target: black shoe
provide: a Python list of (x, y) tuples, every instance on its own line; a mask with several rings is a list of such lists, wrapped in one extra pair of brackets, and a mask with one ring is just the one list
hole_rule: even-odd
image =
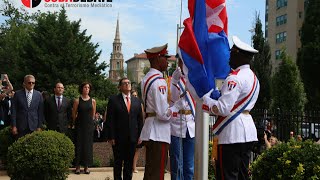
[(80, 175), (80, 170), (76, 170), (75, 173), (75, 174)]

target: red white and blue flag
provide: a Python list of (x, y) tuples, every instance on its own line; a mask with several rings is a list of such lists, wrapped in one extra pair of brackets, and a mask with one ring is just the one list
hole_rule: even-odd
[(179, 45), (179, 52), (184, 64), (184, 71), (191, 86), (187, 86), (192, 93), (194, 97), (201, 97), (214, 88), (215, 90), (215, 79), (225, 79), (230, 72), (229, 59), (230, 55), (229, 50), (230, 50), (227, 35), (227, 17), (225, 0), (189, 0), (188, 5), (190, 16), (189, 18), (185, 19), (184, 24), (185, 28), (180, 38)]

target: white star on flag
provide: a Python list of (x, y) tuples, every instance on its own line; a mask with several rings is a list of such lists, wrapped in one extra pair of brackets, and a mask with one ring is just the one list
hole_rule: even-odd
[(215, 25), (222, 28), (223, 30), (224, 26), (224, 25), (220, 17), (219, 16), (219, 15), (224, 8), (225, 8), (225, 3), (223, 3), (218, 6), (214, 8), (212, 8), (206, 4), (206, 20), (208, 28), (208, 29), (213, 25)]

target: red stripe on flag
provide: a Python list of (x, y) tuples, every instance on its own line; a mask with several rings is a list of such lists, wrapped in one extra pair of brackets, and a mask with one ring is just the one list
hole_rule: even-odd
[(185, 29), (184, 30), (180, 38), (179, 45), (179, 46), (183, 51), (188, 52), (189, 56), (190, 56), (201, 64), (204, 64), (204, 62), (199, 48), (197, 42), (196, 38), (193, 31), (193, 27), (192, 20), (191, 18), (187, 18), (184, 22)]

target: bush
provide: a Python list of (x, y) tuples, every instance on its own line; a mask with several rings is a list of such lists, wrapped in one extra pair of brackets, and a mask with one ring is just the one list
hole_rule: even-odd
[(273, 147), (270, 149), (263, 152), (251, 165), (252, 179), (295, 179), (299, 180), (306, 179), (320, 179), (320, 144), (315, 144), (311, 141), (299, 142), (292, 140), (287, 143), (283, 143)]
[(3, 164), (6, 165), (7, 159), (7, 154), (9, 145), (10, 147), (14, 142), (15, 140), (13, 136), (12, 135), (10, 127), (6, 127), (0, 131), (0, 143), (1, 141), (0, 148), (0, 158)]
[(208, 172), (208, 180), (215, 180), (215, 168), (213, 164), (211, 154), (212, 156), (212, 145), (213, 145), (212, 141), (209, 141), (209, 157)]
[(102, 162), (100, 158), (96, 156), (93, 157), (93, 162), (92, 167), (101, 167), (102, 166)]
[(66, 179), (69, 171), (69, 167), (71, 163), (74, 158), (74, 146), (70, 139), (63, 134), (59, 133), (55, 131), (37, 131), (23, 137), (19, 139), (9, 147), (7, 161), (8, 159), (8, 174), (12, 179), (17, 180), (39, 179), (43, 180), (60, 179), (58, 180)]

